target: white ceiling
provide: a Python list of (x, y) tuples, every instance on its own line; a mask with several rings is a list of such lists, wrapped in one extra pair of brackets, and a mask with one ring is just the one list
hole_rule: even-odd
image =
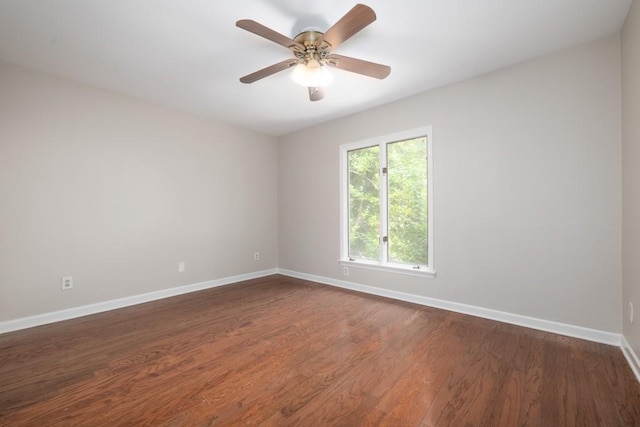
[(340, 117), (604, 36), (618, 31), (622, 26), (632, 0), (365, 0), (377, 13), (378, 20), (341, 45), (334, 52), (392, 66), (391, 76), (382, 81), (334, 69), (335, 81), (326, 90), (325, 100), (309, 102), (306, 89), (291, 82), (287, 70), (249, 85), (239, 83), (239, 77), (293, 56), (287, 49), (234, 26), (238, 19), (252, 19), (291, 38), (304, 28), (312, 26), (326, 30), (357, 3), (340, 0), (34, 0), (0, 0), (0, 60), (44, 71), (79, 81), (161, 103), (272, 135), (280, 135)]

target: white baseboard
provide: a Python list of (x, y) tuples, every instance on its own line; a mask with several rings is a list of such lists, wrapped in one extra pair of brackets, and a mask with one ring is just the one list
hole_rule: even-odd
[(171, 288), (93, 304), (12, 320), (0, 322), (0, 333), (4, 333), (80, 317), (126, 307), (161, 299), (243, 281), (267, 276), (277, 274), (277, 269), (272, 269), (234, 276), (188, 285)]
[(621, 346), (621, 334), (598, 330), (541, 319), (469, 305), (380, 288), (356, 283), (282, 269), (278, 269), (279, 274), (366, 293), (451, 311), (475, 316), (558, 334), (616, 346)]
[(621, 344), (622, 351), (637, 379), (640, 383), (640, 359), (631, 346), (624, 335), (622, 335)]
[(251, 273), (234, 276), (132, 296), (63, 310), (1, 322), (0, 323), (0, 334), (117, 309), (193, 292), (272, 275), (279, 274), (365, 293), (447, 310), (558, 334), (621, 347), (623, 353), (636, 377), (640, 383), (640, 359), (623, 335), (525, 316), (474, 306), (401, 292), (340, 280), (282, 269), (270, 269)]

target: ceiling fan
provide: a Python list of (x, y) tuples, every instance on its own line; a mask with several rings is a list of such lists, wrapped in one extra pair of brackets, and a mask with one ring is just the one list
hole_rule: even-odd
[(330, 81), (332, 77), (326, 66), (328, 66), (383, 80), (389, 75), (391, 70), (388, 66), (335, 54), (331, 52), (349, 38), (376, 20), (375, 12), (368, 6), (359, 3), (324, 33), (313, 29), (306, 29), (292, 39), (281, 34), (255, 21), (246, 19), (237, 21), (236, 26), (250, 32), (288, 48), (293, 52), (294, 58), (282, 61), (240, 78), (241, 83), (252, 83), (263, 78), (295, 66), (292, 77), (295, 82), (307, 87), (311, 102), (324, 98), (324, 88)]

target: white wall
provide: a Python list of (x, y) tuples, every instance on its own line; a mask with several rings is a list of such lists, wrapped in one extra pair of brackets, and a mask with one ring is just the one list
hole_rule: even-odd
[[(7, 320), (277, 267), (277, 146), (274, 138), (192, 116), (118, 94), (0, 63), (0, 321)], [(61, 292), (60, 276), (73, 275), (74, 290)], [(177, 274), (177, 261), (186, 261), (187, 272)], [(261, 261), (253, 261), (253, 251), (261, 251)]]
[[(621, 247), (620, 46), (617, 34), (608, 38), (345, 118), (280, 138), (279, 151), (279, 266), (284, 269), (456, 302), (610, 332), (621, 331)], [(339, 259), (339, 145), (425, 125), (433, 125), (435, 169), (435, 250), (437, 279), (425, 279), (353, 268), (348, 278), (343, 277)]]
[[(622, 141), (623, 209), (622, 213), (623, 281), (622, 301), (623, 307), (623, 334), (633, 349), (636, 355), (640, 355), (640, 76), (640, 4), (634, 0), (624, 26), (622, 34), (622, 86), (623, 90)], [(628, 316), (628, 302), (633, 302), (635, 310), (635, 319), (632, 325)]]

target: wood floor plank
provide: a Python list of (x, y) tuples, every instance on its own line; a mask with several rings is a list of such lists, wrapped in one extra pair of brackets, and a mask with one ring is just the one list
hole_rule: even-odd
[(640, 387), (618, 348), (445, 311), (339, 289), (277, 275), (58, 323), (0, 335), (0, 426), (48, 426), (53, 425), (110, 426), (150, 425), (161, 426), (255, 425), (355, 426), (359, 425), (420, 426), (541, 426), (640, 425)]

